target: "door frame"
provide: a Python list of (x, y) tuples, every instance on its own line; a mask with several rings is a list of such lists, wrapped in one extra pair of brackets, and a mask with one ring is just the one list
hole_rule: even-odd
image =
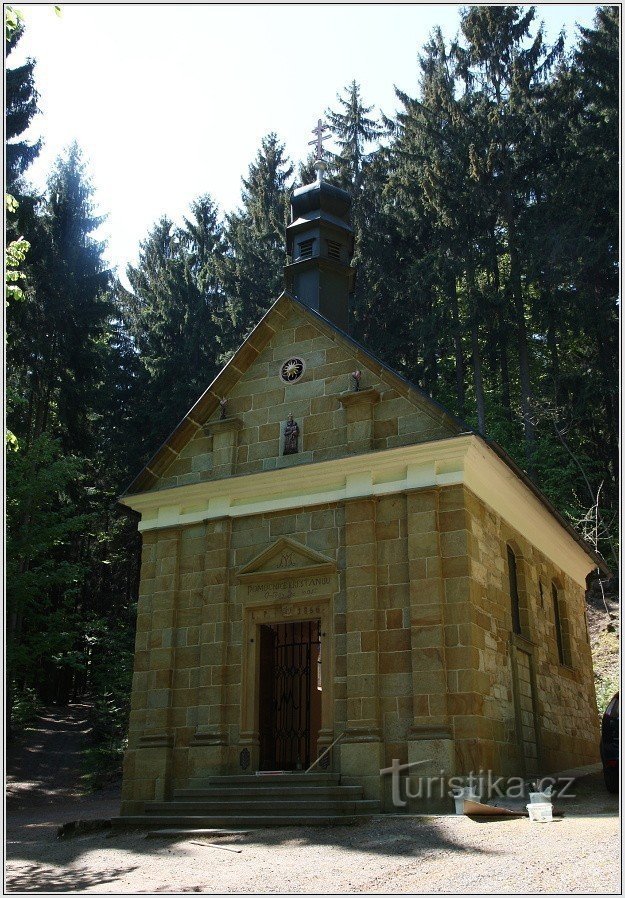
[(334, 672), (334, 642), (332, 604), (332, 595), (312, 600), (282, 602), (251, 606), (244, 609), (242, 660), (240, 745), (249, 751), (250, 763), (246, 772), (253, 773), (259, 769), (259, 747), (260, 743), (259, 722), (260, 680), (260, 628), (262, 624), (320, 620), (320, 640), (322, 656), (321, 673), (322, 694), (321, 699), (321, 723), (317, 744), (318, 755), (334, 740), (334, 703), (333, 694)]
[[(258, 625), (260, 666), (259, 679), (259, 710), (260, 761), (265, 769), (298, 769), (290, 766), (280, 766), (277, 758), (279, 754), (277, 736), (280, 720), (285, 723), (285, 717), (281, 718), (278, 710), (280, 706), (276, 662), (280, 656), (285, 663), (291, 657), (293, 665), (297, 662), (298, 672), (292, 685), (297, 684), (297, 693), (291, 696), (299, 726), (305, 725), (305, 738), (298, 745), (297, 753), (302, 764), (299, 769), (307, 769), (317, 756), (317, 742), (321, 719), (321, 702), (324, 688), (318, 689), (318, 675), (323, 669), (318, 664), (317, 649), (321, 649), (321, 621), (317, 618), (306, 620), (291, 620), (279, 623), (262, 623)], [(283, 705), (282, 713), (290, 723), (295, 719)], [(263, 646), (267, 630), (274, 636)], [(305, 707), (298, 704), (302, 698), (305, 702)], [(302, 692), (302, 675), (306, 686)], [(281, 628), (284, 642), (279, 638)], [(266, 650), (271, 652), (271, 658), (267, 657)], [(269, 699), (270, 708), (266, 703)]]

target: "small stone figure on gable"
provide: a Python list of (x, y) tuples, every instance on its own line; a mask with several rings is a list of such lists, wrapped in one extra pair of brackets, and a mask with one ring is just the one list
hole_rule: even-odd
[(228, 398), (224, 397), (220, 399), (220, 410), (221, 408), (220, 416), (220, 420), (224, 420), (226, 418), (227, 408), (226, 410), (227, 404), (227, 399)]
[(351, 375), (354, 381), (354, 385), (355, 391), (359, 391), (360, 387), (360, 381), (363, 373), (359, 370), (355, 370)]
[(299, 428), (296, 422), (294, 420), (291, 412), (288, 417), (284, 432), (284, 455), (294, 454), (298, 454), (298, 444)]

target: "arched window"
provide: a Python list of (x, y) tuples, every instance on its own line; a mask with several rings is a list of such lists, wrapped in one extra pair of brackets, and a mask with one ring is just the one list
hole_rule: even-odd
[(564, 603), (564, 599), (556, 583), (552, 581), (551, 586), (553, 610), (556, 639), (559, 663), (563, 665), (571, 666), (571, 658), (570, 647), (568, 637), (568, 619)]
[(508, 572), (509, 576), (509, 590), (511, 603), (512, 623), (513, 633), (520, 635), (522, 634), (521, 623), (520, 602), (519, 595), (518, 582), (517, 563), (515, 554), (511, 547), (507, 545)]

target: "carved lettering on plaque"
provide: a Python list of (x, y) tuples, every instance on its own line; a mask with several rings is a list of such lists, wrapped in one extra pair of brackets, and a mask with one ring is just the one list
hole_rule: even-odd
[(295, 567), (295, 562), (293, 559), (293, 552), (284, 552), (281, 556), (277, 566), (279, 568)]

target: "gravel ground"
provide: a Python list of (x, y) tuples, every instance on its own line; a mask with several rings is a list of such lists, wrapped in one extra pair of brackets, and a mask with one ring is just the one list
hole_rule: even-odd
[[(118, 814), (119, 794), (118, 785), (91, 796), (81, 796), (72, 781), (72, 763), (59, 764), (63, 745), (68, 753), (84, 734), (82, 712), (77, 708), (68, 733), (58, 715), (50, 712), (41, 724), (47, 733), (22, 746), (20, 758), (9, 760), (9, 799), (7, 803), (6, 891), (14, 892), (179, 893), (183, 892), (236, 893), (532, 893), (618, 894), (620, 890), (620, 839), (617, 797), (606, 794), (600, 774), (578, 780), (576, 797), (560, 804), (565, 816), (548, 824), (532, 824), (525, 818), (480, 821), (462, 817), (379, 817), (353, 827), (267, 829), (211, 840), (221, 848), (210, 847), (210, 836), (146, 838), (145, 832), (99, 832), (63, 840), (56, 838), (57, 826), (70, 820), (106, 818)], [(29, 751), (39, 766), (34, 769), (27, 759)], [(48, 769), (40, 755), (48, 756)]]
[[(483, 822), (463, 817), (414, 818), (380, 817), (353, 827), (268, 829), (212, 840), (217, 845), (240, 848), (240, 853), (209, 847), (210, 837), (146, 838), (144, 832), (98, 833), (58, 841), (53, 823), (72, 818), (68, 813), (46, 814), (31, 822), (25, 819), (10, 821), (7, 872), (7, 892), (38, 891), (121, 893), (178, 893), (182, 892), (245, 893), (364, 893), (592, 893), (617, 894), (620, 890), (618, 800), (599, 791), (602, 785), (593, 777), (592, 795), (574, 803), (576, 808), (551, 824), (531, 824), (526, 818)], [(80, 802), (80, 818), (94, 816), (98, 806), (110, 814), (111, 797)]]

